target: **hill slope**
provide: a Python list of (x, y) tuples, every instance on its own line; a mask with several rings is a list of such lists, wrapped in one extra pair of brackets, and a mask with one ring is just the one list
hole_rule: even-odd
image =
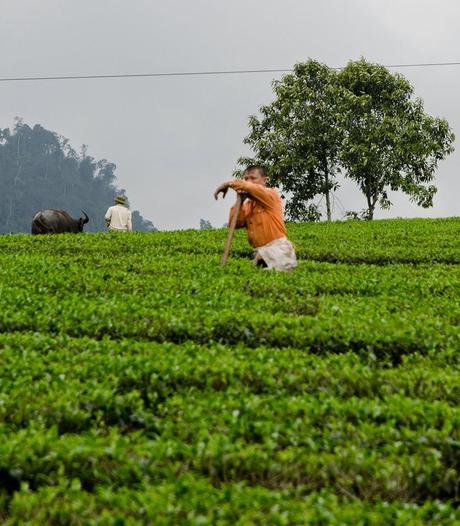
[(39, 237), (22, 235), (0, 236), (0, 498), (3, 520), (10, 523), (59, 524), (325, 524), (457, 524), (460, 480), (459, 346), (460, 342), (460, 219), (442, 219), (292, 225), (289, 233), (300, 254), (300, 267), (289, 275), (252, 268), (244, 233), (239, 232), (228, 267), (217, 267), (225, 236), (225, 230), (113, 235), (109, 233)]
[[(108, 207), (112, 205), (117, 194), (125, 194), (124, 190), (117, 188), (116, 181), (116, 165), (104, 159), (96, 160), (87, 154), (86, 146), (82, 146), (82, 150), (79, 154), (71, 147), (67, 139), (37, 124), (31, 127), (17, 119), (14, 129), (0, 129), (0, 192), (3, 197), (3, 204), (0, 208), (0, 233), (30, 233), (32, 219), (39, 210), (51, 208), (64, 209), (75, 217), (81, 217), (83, 208), (91, 220), (84, 230), (96, 232), (106, 229), (104, 215)], [(133, 226), (136, 231), (150, 231), (155, 229), (153, 223), (143, 218), (138, 210), (133, 210)]]

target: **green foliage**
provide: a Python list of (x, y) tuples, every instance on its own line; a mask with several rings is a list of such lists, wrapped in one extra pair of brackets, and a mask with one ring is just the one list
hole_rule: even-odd
[[(0, 186), (3, 202), (0, 212), (0, 233), (19, 232), (30, 232), (32, 218), (38, 210), (46, 208), (64, 209), (75, 217), (81, 217), (81, 208), (89, 214), (90, 221), (85, 230), (93, 231), (106, 230), (104, 216), (108, 207), (113, 205), (113, 198), (121, 192), (115, 185), (115, 164), (104, 159), (97, 161), (86, 153), (86, 145), (79, 154), (71, 147), (68, 140), (38, 125), (31, 128), (18, 119), (14, 130), (0, 129)], [(144, 219), (136, 209), (133, 213), (133, 226), (135, 230), (145, 231), (154, 229), (153, 223)]]
[(377, 203), (383, 208), (390, 208), (389, 190), (405, 192), (418, 206), (431, 207), (436, 188), (433, 184), (437, 163), (453, 151), (454, 134), (445, 119), (435, 118), (425, 113), (422, 101), (413, 97), (413, 88), (402, 75), (390, 73), (385, 67), (362, 60), (349, 63), (340, 73), (314, 60), (296, 64), (292, 73), (273, 83), (274, 100), (271, 104), (261, 106), (259, 114), (249, 118), (249, 133), (244, 141), (254, 152), (255, 158), (240, 157), (239, 165), (258, 163), (267, 166), (271, 184), (281, 188), (288, 198), (286, 209), (288, 218), (295, 221), (315, 220), (310, 202), (316, 195), (324, 195), (326, 203), (327, 219), (331, 218), (330, 194), (339, 186), (336, 177), (342, 168), (347, 176), (354, 180), (366, 198), (367, 204), (366, 217), (372, 220)]
[(0, 236), (0, 516), (4, 524), (71, 524), (347, 525), (453, 525), (459, 523), (458, 492), (460, 481), (459, 337), (459, 219), (441, 219), (287, 225), (301, 259), (298, 269), (289, 275), (252, 268), (244, 235), (237, 233), (233, 255), (224, 270), (217, 266), (227, 233), (223, 230), (123, 235), (114, 233), (52, 236)]
[(201, 219), (200, 220), (200, 230), (209, 230), (213, 228), (209, 220)]
[(405, 192), (418, 206), (431, 207), (436, 188), (432, 183), (438, 163), (453, 151), (454, 134), (445, 119), (433, 118), (425, 113), (422, 101), (413, 97), (413, 89), (408, 80), (399, 74), (392, 74), (385, 67), (362, 60), (349, 63), (339, 74), (339, 80), (344, 90), (344, 98), (341, 102), (346, 132), (340, 156), (348, 176), (356, 181), (367, 200), (367, 217), (373, 219), (374, 210), (377, 203), (383, 208), (389, 208), (391, 204), (388, 195), (388, 190)]
[(343, 129), (340, 125), (340, 116), (336, 109), (337, 101), (341, 96), (341, 90), (335, 71), (316, 61), (310, 59), (308, 62), (295, 64), (293, 73), (286, 75), (279, 81), (272, 82), (275, 99), (271, 104), (260, 108), (260, 117), (251, 116), (249, 122), (250, 132), (244, 142), (250, 145), (256, 156), (256, 160), (243, 158), (239, 160), (239, 164), (248, 164), (256, 162), (265, 165), (269, 168), (270, 182), (291, 196), (285, 208), (288, 216), (291, 220), (303, 220), (310, 216), (307, 202), (319, 194), (326, 196), (327, 218), (331, 220), (330, 192), (336, 188), (335, 176), (338, 170), (339, 150), (343, 135)]

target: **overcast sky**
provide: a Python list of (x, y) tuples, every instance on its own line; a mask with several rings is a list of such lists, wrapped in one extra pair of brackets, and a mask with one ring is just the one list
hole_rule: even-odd
[[(290, 69), (296, 62), (313, 58), (332, 66), (341, 66), (361, 56), (386, 65), (395, 64), (460, 61), (459, 21), (460, 2), (456, 0), (69, 0), (0, 0), (0, 77), (134, 73), (273, 68)], [(84, 143), (96, 159), (105, 158), (117, 164), (118, 185), (126, 189), (132, 205), (161, 229), (197, 228), (202, 217), (219, 227), (226, 221), (229, 202), (215, 202), (211, 193), (220, 182), (229, 179), (239, 156), (247, 152), (242, 141), (247, 132), (248, 116), (270, 100), (273, 74), (246, 75), (0, 83), (0, 128), (11, 127), (16, 115), (32, 126), (37, 123), (68, 138), (76, 150)], [(460, 138), (460, 65), (432, 68), (406, 68), (400, 70), (413, 84), (429, 113), (446, 118)], [(460, 177), (458, 173), (459, 151), (440, 164), (437, 176), (438, 192), (433, 209), (426, 210), (413, 206), (405, 197), (396, 197), (391, 212), (379, 212), (376, 217), (450, 216), (459, 214)], [(352, 183), (345, 181), (336, 199), (335, 216), (341, 218), (344, 210), (363, 210), (366, 201)]]

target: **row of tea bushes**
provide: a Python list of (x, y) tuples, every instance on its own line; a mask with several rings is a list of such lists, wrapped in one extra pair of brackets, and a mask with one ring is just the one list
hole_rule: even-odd
[(0, 521), (6, 524), (313, 525), (460, 525), (460, 448), (459, 371), (460, 324), (459, 219), (439, 220), (404, 220), (288, 226), (300, 256), (299, 268), (289, 275), (253, 269), (244, 233), (238, 233), (230, 261), (224, 270), (217, 265), (225, 238), (225, 230), (122, 235), (0, 236)]

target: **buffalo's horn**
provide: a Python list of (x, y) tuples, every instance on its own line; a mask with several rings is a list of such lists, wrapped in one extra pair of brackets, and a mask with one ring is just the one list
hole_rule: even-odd
[(83, 220), (83, 224), (85, 224), (89, 222), (89, 218), (85, 211), (83, 210), (81, 210), (85, 217), (84, 222)]

